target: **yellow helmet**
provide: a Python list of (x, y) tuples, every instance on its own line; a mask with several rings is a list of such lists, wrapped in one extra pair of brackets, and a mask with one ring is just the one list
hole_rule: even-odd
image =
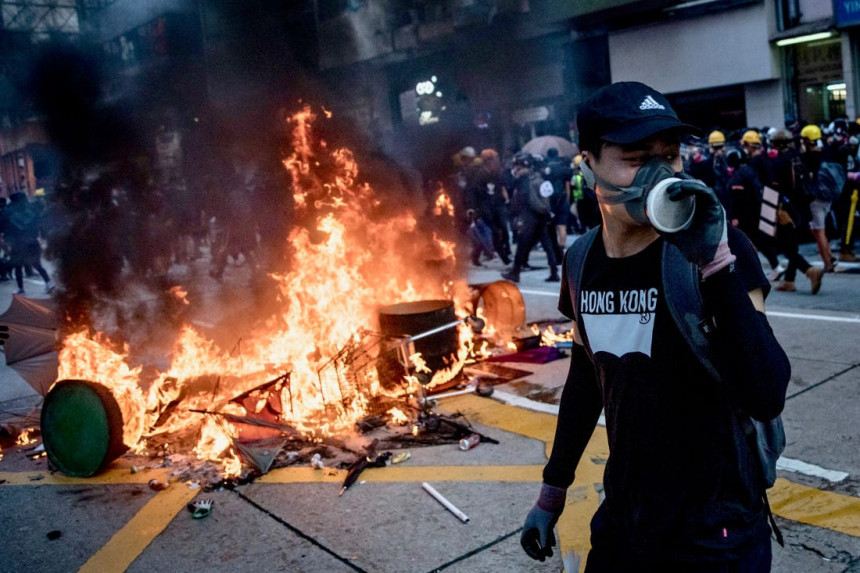
[(725, 136), (722, 132), (718, 130), (714, 130), (709, 134), (708, 139), (708, 143), (712, 145), (721, 145), (725, 144)]
[(741, 142), (743, 143), (755, 145), (761, 145), (762, 143), (761, 138), (759, 134), (756, 130), (748, 130), (741, 136)]
[(820, 140), (822, 135), (819, 127), (815, 125), (807, 125), (800, 131), (800, 136), (811, 141), (815, 141)]

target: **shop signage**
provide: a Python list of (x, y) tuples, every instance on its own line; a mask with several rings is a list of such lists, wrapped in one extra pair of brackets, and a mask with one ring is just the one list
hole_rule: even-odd
[(796, 79), (800, 85), (820, 84), (840, 80), (843, 76), (841, 42), (836, 39), (831, 41), (815, 44), (805, 44), (797, 46), (795, 63), (796, 69)]
[(860, 24), (860, 0), (834, 0), (834, 13), (836, 20), (837, 27), (846, 27)]

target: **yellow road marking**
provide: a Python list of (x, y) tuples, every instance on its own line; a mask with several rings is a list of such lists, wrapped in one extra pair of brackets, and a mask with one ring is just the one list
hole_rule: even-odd
[[(157, 494), (98, 552), (82, 567), (81, 572), (124, 571), (165, 528), (197, 493), (180, 483), (174, 483), (170, 488)], [(597, 427), (586, 449), (569, 492), (565, 510), (558, 524), (561, 555), (578, 554), (581, 558), (580, 569), (584, 568), (584, 556), (590, 548), (590, 519), (598, 507), (599, 496), (595, 485), (602, 485), (603, 463), (609, 456), (605, 428)], [(773, 513), (784, 518), (860, 537), (860, 499), (846, 495), (823, 491), (780, 478), (769, 494)], [(465, 482), (495, 481), (540, 483), (543, 465), (483, 466), (404, 466), (366, 469), (360, 479), (372, 482), (458, 481)], [(554, 415), (530, 411), (471, 395), (464, 395), (444, 401), (446, 411), (461, 411), (471, 421), (545, 442), (547, 456), (551, 450), (557, 419)], [(0, 483), (6, 486), (143, 484), (154, 478), (165, 481), (168, 470), (159, 468), (132, 473), (127, 469), (111, 469), (91, 478), (69, 478), (58, 473), (42, 472), (0, 472)], [(343, 470), (288, 467), (274, 470), (255, 481), (264, 484), (309, 483), (341, 483), (347, 473)]]
[(159, 492), (123, 527), (112, 537), (110, 541), (89, 559), (80, 570), (80, 573), (105, 573), (125, 571), (128, 567), (143, 551), (167, 526), (175, 517), (198, 493), (199, 489), (192, 490), (179, 483), (175, 483), (165, 490)]
[[(391, 466), (384, 468), (369, 468), (361, 473), (360, 479), (370, 482), (403, 482), (448, 481), (478, 482), (483, 481), (514, 482), (540, 482), (543, 465), (516, 465), (514, 466)], [(310, 468), (288, 468), (275, 469), (254, 481), (256, 483), (341, 483), (346, 475), (346, 470), (314, 470)]]
[(840, 532), (856, 537), (860, 537), (860, 498), (825, 491), (791, 482), (781, 477), (769, 492), (769, 500), (773, 514), (792, 520)]
[(157, 469), (145, 469), (132, 474), (129, 469), (110, 469), (91, 477), (76, 478), (66, 476), (58, 472), (39, 471), (27, 472), (0, 472), (0, 486), (14, 486), (65, 485), (105, 485), (128, 484), (146, 484), (152, 479), (167, 480), (167, 470), (162, 468)]
[[(805, 523), (860, 538), (860, 498), (799, 485), (781, 477), (768, 493), (771, 508), (774, 514), (789, 520)], [(608, 455), (605, 429), (598, 426), (587, 447), (577, 470), (576, 479), (570, 490), (565, 510), (558, 524), (562, 555), (572, 551), (584, 555), (590, 547), (590, 520), (597, 508), (598, 496), (593, 486), (602, 482), (602, 467), (592, 463), (592, 458), (606, 460)], [(529, 411), (504, 405), (493, 405), (493, 401), (470, 395), (463, 395), (445, 401), (444, 405), (448, 411), (462, 411), (471, 421), (503, 430), (546, 441), (548, 457), (551, 450), (557, 417), (553, 415)]]

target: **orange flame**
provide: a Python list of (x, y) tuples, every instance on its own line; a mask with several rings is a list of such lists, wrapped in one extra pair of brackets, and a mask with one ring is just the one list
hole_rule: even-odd
[(82, 331), (67, 336), (63, 342), (63, 347), (59, 355), (58, 380), (68, 379), (89, 380), (110, 388), (120, 408), (123, 418), (123, 443), (132, 449), (136, 448), (143, 431), (143, 413), (144, 397), (139, 382), (142, 367), (130, 368), (126, 360), (129, 350), (127, 344), (123, 348), (123, 353), (119, 354), (110, 349), (110, 343), (104, 335), (97, 333), (90, 338), (86, 332)]
[(38, 441), (32, 437), (32, 433), (35, 432), (35, 428), (27, 428), (22, 431), (18, 436), (16, 442), (16, 446), (24, 446), (32, 444)]
[[(293, 228), (285, 242), (291, 259), (290, 272), (271, 275), (278, 287), (279, 311), (243, 337), (242, 352), (229, 354), (188, 325), (180, 330), (170, 355), (170, 366), (155, 376), (145, 395), (141, 388), (141, 367), (130, 367), (127, 347), (115, 352), (104, 335), (79, 333), (67, 337), (60, 358), (60, 378), (77, 378), (101, 383), (111, 388), (123, 409), (125, 423), (124, 442), (133, 447), (141, 438), (199, 428), (195, 454), (198, 458), (220, 462), (224, 475), (237, 475), (242, 468), (231, 443), (238, 429), (217, 416), (205, 415), (192, 410), (250, 415), (231, 399), (289, 372), (278, 393), (282, 409), (277, 422), (291, 426), (310, 437), (350, 431), (356, 421), (365, 416), (372, 398), (395, 391), (383, 389), (374, 368), (359, 373), (354, 365), (344, 364), (340, 370), (326, 367), (345, 345), (359, 341), (359, 332), (376, 324), (378, 307), (386, 304), (442, 297), (459, 301), (470, 300), (464, 280), (454, 280), (456, 269), (455, 245), (420, 225), (415, 215), (396, 201), (384, 202), (369, 185), (358, 182), (358, 165), (349, 149), (331, 149), (323, 142), (315, 142), (312, 127), (317, 118), (308, 105), (288, 120), (292, 131), (293, 152), (282, 163), (289, 173), (296, 218), (304, 223)], [(454, 376), (468, 353), (466, 345), (455, 362), (439, 377)], [(436, 202), (442, 214), (454, 214), (450, 199), (443, 193)], [(178, 286), (170, 292), (187, 305), (186, 292)], [(359, 376), (362, 380), (361, 388), (351, 386)], [(432, 270), (428, 270), (427, 259), (433, 259)], [(463, 330), (461, 340), (472, 338)]]

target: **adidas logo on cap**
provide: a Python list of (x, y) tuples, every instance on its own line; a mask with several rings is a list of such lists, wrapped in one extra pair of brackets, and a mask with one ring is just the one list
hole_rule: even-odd
[(640, 110), (657, 109), (666, 110), (665, 106), (659, 103), (649, 94), (642, 102), (639, 107)]

